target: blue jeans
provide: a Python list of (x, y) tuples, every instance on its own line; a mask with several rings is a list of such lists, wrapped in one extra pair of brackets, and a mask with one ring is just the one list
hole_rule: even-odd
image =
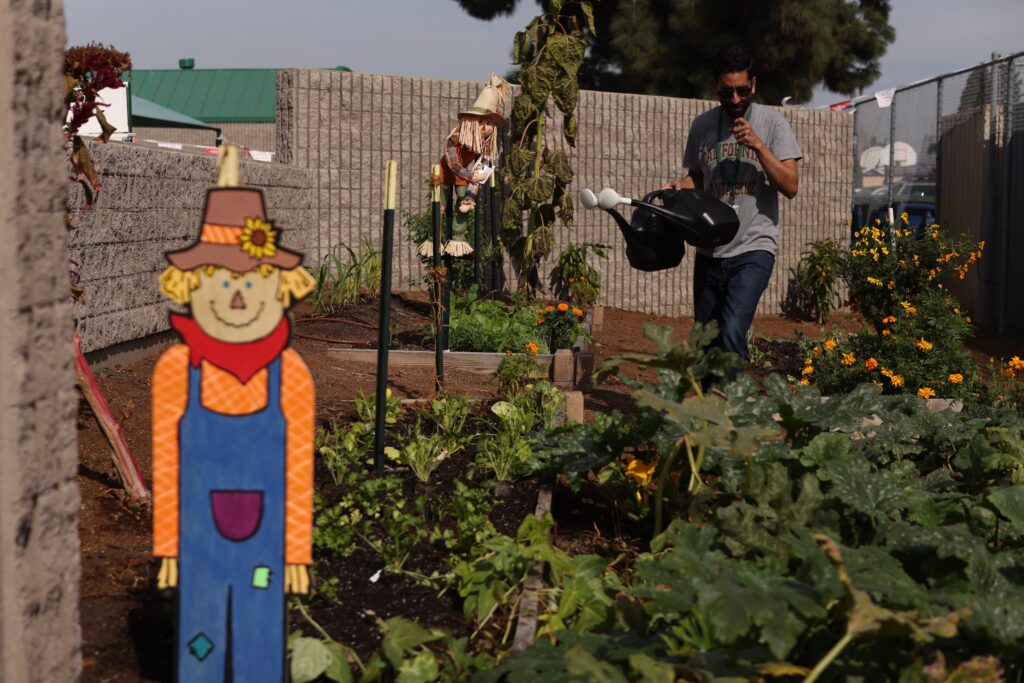
[(759, 300), (769, 281), (775, 262), (775, 256), (769, 252), (757, 250), (728, 258), (714, 258), (697, 254), (694, 266), (694, 302), (695, 320), (703, 324), (716, 320), (720, 330), (715, 343), (725, 351), (737, 353), (746, 361), (749, 357), (747, 337)]

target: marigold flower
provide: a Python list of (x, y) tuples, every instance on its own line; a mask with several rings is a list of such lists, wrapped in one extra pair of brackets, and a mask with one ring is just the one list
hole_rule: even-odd
[(570, 277), (569, 276), (568, 281), (570, 284), (574, 283), (575, 279), (574, 277)]
[(802, 378), (804, 379), (799, 380), (799, 384), (807, 386), (807, 385), (811, 385), (809, 379), (805, 378)]
[(803, 369), (801, 374), (806, 377), (812, 375), (814, 371), (814, 365), (806, 365)]
[(545, 311), (548, 312), (552, 312), (554, 311), (554, 307), (550, 305), (548, 305), (545, 307)]
[(841, 361), (843, 365), (848, 366), (852, 366), (856, 362), (855, 355), (851, 352), (847, 352), (842, 355)]
[(536, 343), (532, 342), (525, 343), (525, 350), (531, 354), (532, 356), (536, 356), (538, 352), (538, 347)]
[(904, 385), (904, 378), (900, 375), (894, 374), (889, 377), (891, 385), (897, 387)]
[(545, 319), (542, 317), (538, 317), (537, 322), (538, 325), (541, 325), (545, 323)]
[(580, 317), (584, 315), (583, 311), (581, 309), (574, 307), (572, 310), (573, 315)]
[(889, 324), (897, 322), (897, 318), (894, 316), (888, 316), (884, 318), (883, 317), (882, 322), (884, 324)]
[(558, 304), (557, 309), (560, 312), (566, 312), (569, 308), (568, 304), (563, 302)]
[(865, 368), (870, 371), (874, 370), (878, 367), (878, 363), (876, 359), (870, 356), (865, 362)]
[(920, 339), (914, 344), (921, 350), (926, 352), (933, 349), (933, 344), (927, 341), (922, 338), (918, 338)]
[(1011, 379), (1016, 379), (1016, 372), (1011, 368), (1005, 368), (1001, 373)]
[(1015, 370), (1024, 370), (1024, 361), (1020, 357), (1015, 355), (1007, 363), (1009, 367)]
[(909, 216), (907, 212), (903, 212), (900, 217), (902, 221), (905, 225), (909, 224)]
[(880, 287), (882, 286), (882, 282), (880, 279), (873, 277), (868, 277), (866, 278), (867, 282), (876, 286)]
[(882, 330), (882, 335), (885, 336), (889, 336), (891, 333), (891, 331), (887, 329), (883, 329), (885, 330)]
[(950, 383), (955, 384), (959, 384), (963, 382), (964, 378), (962, 374), (958, 373), (952, 373), (947, 378)]
[(812, 354), (815, 356), (820, 356), (822, 352), (820, 347), (819, 346), (815, 346), (812, 350)]
[(831, 339), (829, 339), (824, 343), (824, 347), (828, 350), (832, 350), (836, 348), (838, 344), (837, 343), (837, 342)]
[(888, 377), (892, 377), (894, 373), (891, 369), (885, 368), (883, 367), (880, 372), (883, 376)]
[(917, 395), (925, 399), (929, 399), (935, 397), (935, 391), (928, 387), (922, 387), (917, 390)]

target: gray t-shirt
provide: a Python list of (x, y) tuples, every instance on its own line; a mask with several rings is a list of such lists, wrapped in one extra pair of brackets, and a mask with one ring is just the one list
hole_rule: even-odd
[[(778, 192), (769, 182), (756, 154), (747, 146), (743, 146), (741, 158), (737, 159), (738, 146), (732, 133), (732, 120), (723, 115), (722, 108), (718, 106), (698, 116), (691, 126), (683, 158), (684, 168), (699, 170), (703, 176), (703, 190), (738, 210), (740, 226), (736, 236), (729, 244), (710, 250), (699, 249), (699, 253), (720, 258), (730, 257), (756, 250), (777, 253), (778, 235)], [(780, 111), (752, 103), (748, 120), (754, 131), (780, 161), (801, 158), (801, 150), (787, 121)]]

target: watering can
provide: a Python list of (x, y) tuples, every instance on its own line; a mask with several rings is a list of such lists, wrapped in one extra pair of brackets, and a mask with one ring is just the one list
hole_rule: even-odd
[[(611, 214), (620, 228), (627, 245), (626, 253), (630, 266), (648, 272), (672, 268), (678, 265), (684, 256), (686, 241), (695, 247), (709, 249), (729, 243), (735, 236), (739, 226), (739, 218), (733, 209), (705, 192), (696, 189), (660, 190), (649, 193), (641, 200), (623, 197), (611, 188), (605, 188), (597, 195), (587, 188), (580, 191), (580, 200), (585, 208), (599, 207)], [(621, 203), (635, 208), (630, 223), (614, 208)]]

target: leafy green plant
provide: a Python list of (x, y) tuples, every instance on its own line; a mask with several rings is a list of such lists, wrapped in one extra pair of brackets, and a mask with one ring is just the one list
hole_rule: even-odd
[(499, 483), (507, 483), (530, 472), (531, 468), (532, 450), (530, 443), (521, 435), (509, 430), (502, 430), (492, 437), (481, 441), (478, 449), (477, 462), (490, 468)]
[(840, 305), (838, 286), (840, 281), (840, 271), (842, 264), (842, 251), (835, 240), (817, 240), (810, 243), (810, 248), (802, 253), (797, 269), (793, 293), (798, 308), (807, 316), (820, 323), (827, 322), (836, 308)]
[(525, 387), (525, 395), (533, 398), (537, 407), (537, 414), (542, 428), (550, 430), (559, 426), (563, 418), (563, 411), (565, 404), (565, 394), (546, 379)]
[[(357, 390), (354, 402), (357, 415), (360, 421), (366, 424), (373, 430), (376, 417), (376, 393), (367, 394), (361, 390)], [(393, 425), (397, 423), (403, 412), (399, 397), (387, 388), (385, 403), (385, 425)]]
[(360, 429), (361, 425), (357, 426), (335, 425), (332, 429), (318, 431), (316, 442), (316, 452), (321, 457), (335, 484), (340, 484), (349, 480), (350, 476), (362, 462), (369, 444), (365, 437), (366, 432)]
[(476, 295), (476, 289), (472, 287), (466, 297), (456, 297), (452, 299), (449, 333), (449, 347), (453, 350), (467, 350), (487, 352), (522, 351), (531, 343), (541, 352), (546, 354), (548, 347), (545, 336), (537, 327), (531, 306), (508, 306), (497, 300), (479, 300)]
[(501, 431), (505, 431), (518, 436), (523, 436), (530, 432), (537, 424), (538, 418), (537, 406), (530, 396), (520, 395), (507, 401), (499, 401), (492, 405), (491, 410), (499, 419), (501, 423)]
[(601, 243), (583, 243), (566, 246), (558, 257), (557, 264), (551, 275), (551, 289), (557, 296), (566, 298), (579, 307), (591, 306), (596, 303), (601, 291), (600, 272), (587, 262), (587, 253), (591, 253), (597, 258), (607, 258), (607, 253), (612, 247)]
[(442, 462), (455, 452), (448, 449), (450, 441), (446, 435), (440, 434), (424, 434), (421, 430), (421, 424), (417, 422), (416, 430), (407, 439), (400, 449), (391, 449), (398, 461), (409, 468), (420, 482), (424, 484), (428, 483), (430, 476)]
[(520, 393), (531, 378), (544, 371), (531, 353), (518, 353), (507, 352), (500, 362), (493, 375), (498, 384), (499, 391), (502, 396), (509, 398), (516, 396)]
[(426, 497), (421, 498), (424, 504), (420, 514), (434, 522), (430, 532), (430, 542), (439, 543), (449, 552), (450, 561), (457, 562), (470, 556), (485, 541), (498, 534), (488, 516), (493, 506), (492, 499), (488, 491), (482, 488), (468, 486), (457, 479), (454, 483), (454, 490), (451, 496), (431, 500), (428, 508), (426, 504)]
[[(515, 35), (513, 47), (513, 62), (519, 67), (518, 78), (521, 89), (515, 98), (511, 118), (511, 147), (501, 174), (510, 191), (502, 207), (504, 238), (514, 261), (522, 286), (532, 290), (540, 284), (536, 269), (554, 244), (553, 227), (557, 216), (567, 227), (573, 223), (573, 202), (566, 190), (573, 176), (568, 154), (546, 143), (547, 103), (551, 98), (562, 115), (562, 134), (567, 144), (574, 147), (578, 128), (575, 112), (578, 95), (578, 76), (588, 42), (579, 16), (584, 17), (591, 32), (595, 29), (591, 2), (570, 0), (554, 0), (545, 4), (545, 13), (533, 19), (524, 30)], [(523, 212), (528, 215), (525, 235), (523, 229)]]

